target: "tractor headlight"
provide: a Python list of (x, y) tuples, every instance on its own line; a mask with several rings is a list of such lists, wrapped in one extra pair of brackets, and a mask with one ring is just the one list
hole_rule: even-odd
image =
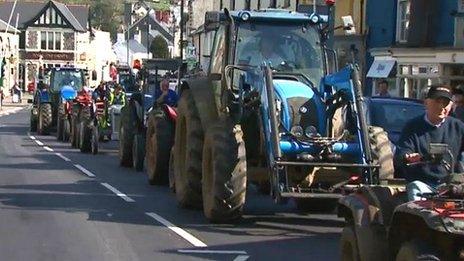
[(311, 22), (314, 22), (312, 23), (316, 24), (320, 21), (320, 17), (316, 14), (312, 14), (310, 18)]
[(301, 138), (303, 135), (303, 128), (300, 126), (293, 126), (290, 131), (292, 135), (298, 138)]
[(243, 21), (247, 21), (249, 20), (251, 16), (249, 12), (243, 12), (245, 13), (241, 14), (241, 18)]
[(305, 136), (309, 138), (316, 136), (318, 135), (316, 127), (311, 125), (312, 126), (308, 126), (305, 130)]

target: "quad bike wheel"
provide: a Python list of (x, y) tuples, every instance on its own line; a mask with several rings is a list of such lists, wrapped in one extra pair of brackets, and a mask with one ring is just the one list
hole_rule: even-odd
[(149, 184), (154, 185), (163, 185), (168, 183), (168, 175), (171, 150), (174, 139), (174, 123), (168, 119), (164, 114), (160, 113), (161, 114), (153, 114), (149, 116), (146, 140), (146, 151), (147, 171)]
[(135, 170), (139, 172), (143, 171), (145, 155), (145, 135), (143, 134), (137, 134), (134, 136), (134, 140), (132, 148), (132, 158), (133, 160), (132, 165)]
[(59, 141), (63, 141), (63, 128), (64, 122), (63, 124), (64, 120), (59, 118), (61, 117), (59, 116), (58, 115), (57, 126), (57, 140)]
[(48, 135), (50, 132), (52, 121), (52, 111), (51, 104), (47, 103), (46, 103), (39, 105), (39, 114), (37, 131), (39, 135)]
[(131, 113), (129, 106), (125, 106), (121, 112), (121, 122), (119, 130), (119, 146), (118, 153), (120, 165), (126, 167), (131, 167), (133, 159), (132, 158), (132, 149), (134, 137), (133, 129), (131, 127), (131, 122), (132, 118)]
[(91, 151), (94, 155), (98, 154), (99, 148), (99, 133), (98, 128), (94, 126), (92, 129), (91, 144)]
[(176, 193), (177, 200), (180, 207), (202, 208), (202, 195), (201, 191), (202, 183), (201, 179), (203, 142), (204, 135), (198, 111), (194, 100), (189, 90), (184, 90), (181, 95), (178, 105), (178, 116), (176, 124), (174, 152), (174, 170)]
[(243, 140), (243, 134), (240, 125), (234, 125), (228, 118), (221, 120), (209, 128), (206, 134), (203, 149), (202, 171), (203, 175), (202, 180), (202, 193), (204, 214), (211, 222), (231, 222), (241, 218), (245, 201), (247, 180), (246, 171), (246, 157), (245, 144)]
[(438, 261), (445, 259), (441, 259), (434, 248), (426, 243), (419, 240), (414, 240), (403, 243), (396, 257), (396, 261), (413, 261), (417, 260)]
[(356, 261), (360, 260), (358, 246), (356, 237), (354, 229), (352, 226), (347, 226), (343, 229), (340, 241), (340, 249), (341, 257), (340, 257), (342, 261)]
[(71, 124), (70, 128), (71, 128), (70, 138), (71, 146), (74, 148), (78, 148), (79, 142), (79, 122), (77, 118), (73, 116), (71, 120)]

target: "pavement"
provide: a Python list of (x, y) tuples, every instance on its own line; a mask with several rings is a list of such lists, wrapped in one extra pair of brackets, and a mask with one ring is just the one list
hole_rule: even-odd
[(0, 106), (0, 117), (4, 115), (7, 115), (15, 113), (27, 107), (30, 107), (30, 104), (27, 103), (27, 100), (33, 98), (31, 97), (33, 96), (28, 93), (24, 93), (22, 99), (20, 103), (13, 103), (12, 100), (11, 96), (8, 96), (4, 98), (3, 102)]
[(0, 252), (3, 260), (233, 260), (339, 260), (338, 243), (343, 222), (331, 213), (304, 213), (297, 211), (292, 201), (286, 205), (275, 205), (269, 197), (260, 194), (250, 186), (248, 191), (244, 217), (239, 223), (224, 225), (207, 223), (201, 211), (178, 208), (174, 194), (166, 187), (149, 185), (145, 173), (118, 166), (117, 142), (104, 143), (98, 155), (83, 154), (66, 143), (57, 142), (55, 136), (40, 136), (29, 132), (29, 114), (26, 106), (13, 114), (0, 116)]

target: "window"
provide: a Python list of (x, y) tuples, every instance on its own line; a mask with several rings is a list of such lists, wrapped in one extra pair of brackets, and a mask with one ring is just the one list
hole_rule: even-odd
[(52, 32), (48, 32), (48, 50), (54, 50), (54, 33)]
[(212, 59), (211, 64), (211, 70), (210, 68), (211, 73), (221, 73), (222, 67), (224, 60), (224, 56), (226, 55), (225, 44), (225, 30), (224, 26), (221, 26), (217, 32), (216, 37), (213, 48), (213, 54), (211, 58)]
[(46, 50), (47, 48), (47, 33), (45, 32), (41, 32), (41, 48), (42, 50)]
[(398, 0), (398, 4), (397, 33), (397, 41), (401, 43), (402, 42), (406, 42), (407, 40), (409, 30), (410, 8), (410, 0)]
[(61, 33), (56, 32), (55, 35), (55, 50), (61, 50)]

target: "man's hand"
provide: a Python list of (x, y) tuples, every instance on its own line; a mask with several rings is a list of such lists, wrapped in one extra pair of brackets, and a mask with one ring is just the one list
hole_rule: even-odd
[(406, 163), (416, 163), (421, 161), (422, 160), (422, 156), (418, 153), (409, 153), (411, 154), (406, 154), (405, 157)]

